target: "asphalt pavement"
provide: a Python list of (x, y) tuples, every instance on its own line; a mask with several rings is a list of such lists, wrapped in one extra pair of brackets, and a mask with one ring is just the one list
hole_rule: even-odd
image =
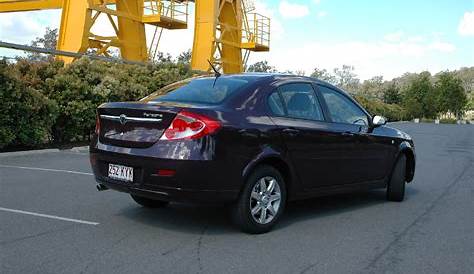
[(162, 209), (146, 209), (136, 205), (128, 195), (113, 191), (97, 192), (89, 164), (87, 152), (60, 151), (14, 156), (0, 156), (0, 273), (247, 273), (474, 273), (474, 125), (443, 125), (402, 123), (391, 125), (406, 131), (414, 138), (417, 152), (417, 167), (414, 181), (407, 186), (406, 200), (402, 203), (386, 202), (384, 190), (327, 197), (291, 203), (280, 222), (271, 233), (260, 235), (243, 234), (232, 225), (227, 208), (223, 207), (174, 204)]

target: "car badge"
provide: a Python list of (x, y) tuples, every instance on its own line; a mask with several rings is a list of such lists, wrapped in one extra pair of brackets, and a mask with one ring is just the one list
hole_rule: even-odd
[(143, 116), (146, 117), (150, 117), (155, 118), (160, 117), (161, 119), (162, 115), (163, 114), (155, 113), (148, 113), (147, 112), (143, 113)]
[(122, 125), (124, 125), (127, 121), (127, 116), (123, 114), (122, 113), (119, 117), (119, 120)]

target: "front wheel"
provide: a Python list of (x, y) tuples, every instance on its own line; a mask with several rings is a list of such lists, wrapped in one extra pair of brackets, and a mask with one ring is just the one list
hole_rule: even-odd
[(405, 178), (406, 172), (406, 157), (403, 153), (399, 158), (393, 170), (392, 175), (388, 184), (387, 189), (387, 200), (392, 201), (400, 202), (404, 200), (406, 180)]
[(283, 178), (279, 171), (270, 166), (261, 166), (254, 171), (248, 178), (237, 203), (233, 207), (233, 218), (235, 223), (240, 227), (242, 231), (249, 233), (256, 234), (268, 232), (277, 222), (284, 210), (286, 202), (286, 186)]
[(143, 197), (131, 194), (132, 199), (141, 206), (149, 208), (159, 208), (164, 207), (169, 204), (169, 202), (157, 200), (150, 199)]

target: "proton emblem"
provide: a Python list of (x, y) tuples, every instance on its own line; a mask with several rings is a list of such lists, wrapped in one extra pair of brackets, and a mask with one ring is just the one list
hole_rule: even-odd
[(122, 125), (124, 125), (127, 121), (127, 116), (123, 114), (122, 113), (119, 117), (119, 120)]

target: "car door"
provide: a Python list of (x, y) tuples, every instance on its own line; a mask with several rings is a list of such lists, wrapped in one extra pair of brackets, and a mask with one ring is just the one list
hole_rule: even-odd
[(351, 150), (345, 151), (339, 155), (340, 160), (338, 173), (343, 177), (341, 181), (348, 183), (360, 183), (380, 179), (385, 175), (387, 156), (387, 146), (379, 141), (371, 133), (368, 114), (361, 109), (356, 103), (345, 94), (329, 87), (321, 85), (317, 85), (322, 96), (324, 105), (327, 109), (331, 124), (329, 128), (330, 132), (342, 140), (347, 139), (347, 136), (351, 136), (350, 142), (352, 146)]
[(306, 189), (312, 189), (320, 187), (338, 184), (341, 178), (337, 172), (339, 161), (338, 156), (348, 149), (349, 135), (347, 140), (335, 139), (334, 134), (330, 130), (331, 124), (326, 121), (323, 112), (319, 99), (315, 92), (311, 83), (290, 83), (279, 86), (268, 98), (271, 111), (270, 117), (278, 127), (289, 153), (291, 160), (299, 178)]

